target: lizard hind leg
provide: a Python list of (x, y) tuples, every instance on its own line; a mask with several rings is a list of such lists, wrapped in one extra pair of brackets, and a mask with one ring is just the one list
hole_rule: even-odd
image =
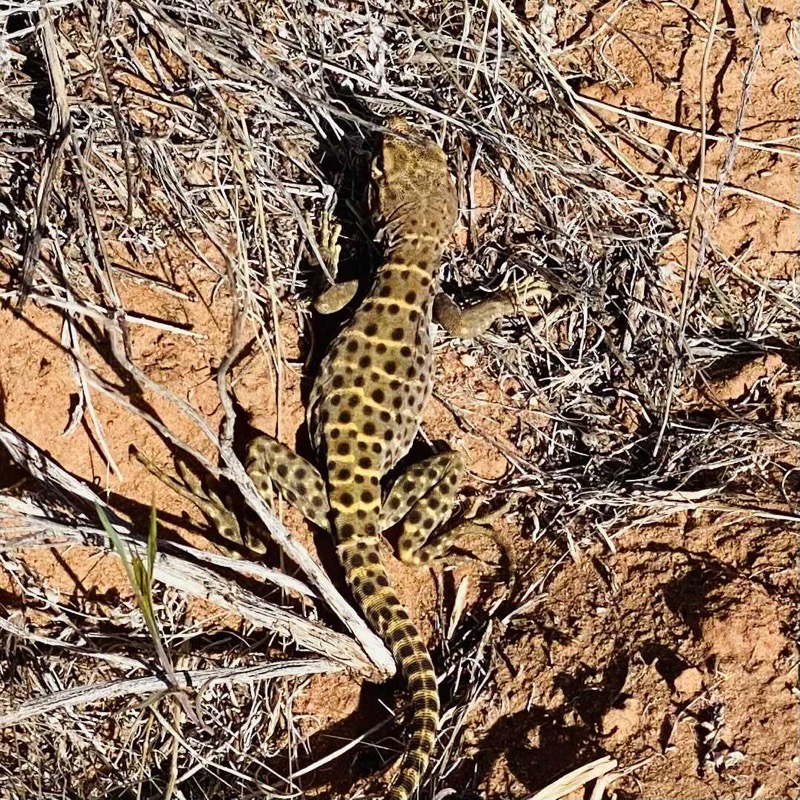
[(514, 501), (509, 501), (493, 512), (479, 513), (478, 503), (473, 503), (455, 524), (440, 530), (453, 516), (459, 487), (465, 468), (462, 457), (454, 452), (445, 452), (419, 462), (398, 478), (392, 487), (382, 509), (381, 525), (384, 531), (402, 520), (403, 527), (398, 544), (398, 555), (405, 564), (416, 565), (428, 564), (444, 555), (461, 538), (468, 535), (480, 535), (492, 540), (501, 551), (505, 561), (509, 594), (513, 587), (516, 573), (516, 558), (513, 548), (504, 535), (495, 529), (494, 523), (508, 512)]
[(458, 536), (458, 531), (435, 532), (452, 517), (457, 497), (458, 487), (464, 471), (463, 459), (459, 454), (451, 451), (433, 456), (418, 463), (397, 479), (390, 491), (383, 508), (382, 525), (385, 529), (402, 520), (402, 530), (398, 544), (398, 555), (404, 563), (418, 565), (430, 562), (442, 556), (451, 546)]
[[(243, 533), (235, 514), (229, 510), (228, 505), (218, 492), (203, 485), (201, 478), (182, 460), (176, 459), (176, 468), (179, 475), (178, 480), (165, 472), (135, 447), (131, 445), (131, 454), (153, 475), (178, 494), (198, 507), (211, 522), (219, 535), (227, 541), (239, 546), (243, 545), (255, 553), (263, 554), (265, 550), (263, 542), (252, 536), (247, 530)], [(232, 557), (240, 557), (239, 553), (226, 547), (219, 546)]]
[[(269, 506), (273, 508), (274, 488), (278, 488), (289, 503), (296, 507), (305, 518), (324, 529), (329, 530), (329, 505), (322, 478), (316, 468), (285, 445), (268, 436), (259, 436), (249, 444), (246, 468), (259, 493)], [(223, 498), (213, 489), (204, 487), (202, 480), (181, 460), (175, 461), (180, 480), (169, 475), (136, 449), (132, 448), (133, 455), (156, 477), (177, 493), (197, 506), (211, 522), (219, 535), (224, 539), (257, 554), (263, 555), (267, 548), (251, 524), (241, 526)], [(240, 556), (237, 552), (224, 548), (231, 556)]]
[(285, 445), (266, 435), (262, 435), (252, 440), (248, 448), (246, 468), (249, 476), (262, 496), (271, 504), (273, 487), (278, 489), (288, 502), (298, 510), (306, 519), (325, 530), (330, 530), (329, 516), (330, 512), (329, 502), (323, 479), (317, 468)]

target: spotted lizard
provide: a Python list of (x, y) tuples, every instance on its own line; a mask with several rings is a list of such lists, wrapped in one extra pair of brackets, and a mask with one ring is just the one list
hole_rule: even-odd
[[(441, 254), (452, 234), (458, 210), (456, 194), (444, 151), (430, 139), (418, 137), (403, 118), (390, 117), (372, 166), (373, 214), (382, 231), (384, 258), (368, 294), (330, 346), (314, 382), (307, 410), (309, 431), (320, 469), (268, 435), (254, 439), (248, 448), (247, 471), (260, 493), (270, 500), (275, 487), (312, 522), (331, 533), (351, 591), (368, 620), (393, 653), (408, 684), (412, 708), (410, 738), (395, 779), (388, 791), (387, 800), (406, 800), (415, 792), (426, 770), (435, 741), (440, 711), (436, 674), (426, 645), (391, 586), (379, 554), (379, 538), (384, 530), (400, 523), (398, 555), (405, 564), (424, 565), (446, 552), (458, 531), (438, 531), (453, 513), (465, 462), (457, 452), (438, 453), (412, 466), (382, 493), (382, 481), (408, 452), (418, 432), (421, 416), (432, 390), (433, 362), (431, 323), (434, 317), (448, 332), (464, 338), (481, 334), (500, 316), (521, 310), (516, 292), (502, 291), (463, 311), (437, 288)], [(241, 539), (237, 522), (215, 496), (204, 495), (195, 482), (190, 495), (227, 539)], [(326, 313), (342, 308), (355, 295), (356, 282), (332, 285), (315, 306)], [(549, 296), (542, 284), (531, 284), (536, 294)]]

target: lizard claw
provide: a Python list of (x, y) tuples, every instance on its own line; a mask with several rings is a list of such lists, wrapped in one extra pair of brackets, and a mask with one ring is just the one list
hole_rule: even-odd
[[(318, 227), (319, 235), (317, 243), (326, 273), (326, 279), (327, 287), (322, 290), (312, 302), (312, 306), (316, 312), (327, 315), (334, 313), (345, 307), (355, 296), (359, 287), (359, 280), (351, 280), (339, 283), (335, 282), (338, 272), (339, 261), (341, 256), (341, 247), (339, 243), (342, 228), (341, 224), (335, 221), (331, 210), (327, 207), (322, 210), (320, 222)], [(305, 216), (307, 225), (310, 231), (315, 227), (307, 210)]]
[(529, 276), (522, 279), (507, 289), (506, 293), (514, 305), (516, 310), (523, 313), (544, 316), (544, 306), (549, 305), (552, 299), (552, 290), (547, 282), (535, 276)]

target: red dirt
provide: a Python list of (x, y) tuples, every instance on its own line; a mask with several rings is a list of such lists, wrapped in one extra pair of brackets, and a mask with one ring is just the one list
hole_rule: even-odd
[[(611, 786), (619, 798), (788, 798), (797, 796), (797, 652), (792, 640), (796, 602), (796, 540), (786, 521), (756, 521), (738, 512), (679, 512), (656, 524), (626, 531), (615, 538), (616, 554), (597, 546), (564, 563), (531, 610), (494, 633), (494, 681), (467, 719), (479, 786), (490, 797), (525, 798), (559, 776), (597, 756), (610, 753), (627, 773)], [(199, 515), (126, 455), (131, 442), (165, 464), (167, 452), (144, 423), (95, 391), (92, 395), (108, 446), (123, 473), (122, 481), (107, 472), (85, 424), (65, 437), (76, 387), (70, 368), (59, 347), (61, 317), (28, 303), (24, 319), (0, 314), (0, 336), (6, 347), (0, 370), (5, 421), (50, 453), (66, 469), (138, 503), (143, 516), (152, 499), (170, 515), (186, 511), (200, 525)], [(204, 336), (195, 340), (137, 326), (134, 358), (147, 372), (193, 402), (214, 425), (221, 415), (212, 373), (227, 349), (229, 302), (203, 267), (177, 248), (168, 259), (137, 263), (136, 270), (169, 279), (196, 299), (193, 303), (167, 298), (123, 276), (118, 281), (128, 309), (185, 324)], [(699, 77), (705, 34), (679, 5), (633, 2), (613, 22), (617, 35), (605, 56), (628, 80), (584, 85), (582, 94), (697, 129)], [(504, 392), (465, 363), (456, 348), (440, 357), (437, 392), (424, 417), (425, 433), (466, 451), (476, 490), (504, 474), (506, 461), (496, 443), (507, 443), (516, 418), (504, 408)], [(720, 249), (751, 277), (796, 277), (798, 234), (797, 214), (759, 199), (730, 193), (705, 218)], [(797, 56), (788, 43), (797, 7), (786, 0), (761, 7), (762, 56), (745, 114), (745, 132), (751, 138), (774, 139), (796, 135)], [(279, 420), (281, 440), (292, 444), (303, 417), (298, 370), (286, 367), (277, 410), (269, 360), (258, 347), (234, 372), (235, 395), (258, 429), (273, 433)], [(752, 34), (742, 9), (726, 5), (707, 78), (714, 130), (733, 130)], [(700, 409), (733, 402), (762, 380), (768, 384), (773, 415), (798, 421), (798, 375), (775, 354), (752, 360), (718, 383), (690, 387), (680, 400)], [(76, 548), (66, 553), (30, 552), (23, 559), (55, 591), (129, 592), (117, 560)], [(329, 730), (357, 710), (360, 686), (346, 675), (312, 679), (295, 706), (309, 736)], [(739, 149), (730, 182), (787, 203), (797, 202), (798, 164), (789, 156)], [(389, 576), (426, 637), (442, 638), (434, 623), (440, 599), (433, 573), (412, 571), (390, 560)], [(699, 139), (641, 123), (642, 134), (694, 174)], [(512, 519), (503, 524), (526, 568), (539, 580), (553, 564), (552, 545), (524, 538)], [(148, 397), (171, 431), (207, 452), (202, 436), (166, 402)], [(478, 588), (491, 569), (469, 563), (455, 567), (453, 585), (469, 577), (468, 608), (479, 600)], [(677, 241), (664, 254), (664, 270), (682, 276), (685, 242)], [(297, 356), (297, 322), (287, 312), (281, 327), (290, 355)], [(724, 157), (725, 144), (710, 145), (705, 173), (713, 180)], [(580, 3), (564, 14), (564, 37), (587, 17)], [(314, 537), (292, 512), (286, 512), (289, 525), (313, 551)], [(670, 183), (660, 185), (678, 202), (683, 194), (687, 220), (693, 200), (692, 192)], [(480, 437), (465, 432), (447, 405), (464, 410)], [(585, 51), (556, 58), (560, 68), (587, 63)], [(692, 15), (710, 21), (713, 2), (698, 0)], [(497, 187), (480, 184), (479, 205), (489, 205)], [(644, 171), (657, 171), (641, 154), (627, 153)], [(496, 558), (490, 544), (477, 542), (474, 549)], [(581, 34), (586, 37), (603, 22), (597, 16)], [(191, 544), (203, 545), (203, 537), (186, 533)], [(617, 123), (619, 116), (599, 111), (600, 117)]]

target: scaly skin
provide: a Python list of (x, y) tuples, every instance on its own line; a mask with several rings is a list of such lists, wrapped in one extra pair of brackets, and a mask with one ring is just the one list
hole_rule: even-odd
[[(417, 433), (422, 410), (432, 391), (432, 345), (430, 333), (436, 277), (443, 249), (453, 229), (457, 207), (444, 153), (432, 142), (417, 143), (386, 136), (373, 175), (377, 189), (377, 216), (384, 226), (385, 258), (370, 292), (349, 323), (336, 338), (322, 363), (310, 397), (309, 418), (312, 440), (318, 453), (326, 454), (328, 491), (333, 533), (349, 585), (365, 616), (390, 648), (408, 683), (412, 704), (411, 739), (388, 797), (392, 800), (406, 800), (417, 787), (430, 759), (439, 720), (439, 701), (436, 678), (429, 653), (410, 617), (390, 587), (378, 553), (381, 528), (381, 480), (409, 450)], [(387, 128), (405, 135), (411, 134), (403, 119), (388, 119)]]
[[(436, 678), (430, 655), (409, 615), (390, 587), (378, 553), (381, 531), (400, 522), (399, 556), (407, 564), (424, 564), (445, 553), (461, 529), (437, 531), (451, 517), (464, 464), (455, 452), (442, 452), (414, 465), (398, 478), (382, 501), (381, 482), (411, 447), (432, 388), (433, 354), (430, 330), (433, 317), (455, 336), (472, 337), (482, 333), (499, 316), (528, 308), (518, 303), (514, 292), (500, 292), (463, 311), (437, 289), (437, 277), (441, 255), (455, 223), (457, 204), (444, 153), (434, 142), (414, 137), (405, 120), (391, 117), (373, 168), (376, 220), (382, 226), (386, 255), (368, 295), (329, 348), (312, 389), (308, 411), (309, 430), (319, 463), (326, 463), (326, 478), (315, 466), (269, 436), (259, 436), (249, 446), (247, 471), (262, 495), (271, 501), (274, 486), (313, 523), (331, 532), (351, 590), (368, 620), (391, 650), (409, 685), (413, 712), (409, 742), (387, 800), (407, 800), (421, 783), (434, 745), (440, 709)], [(205, 491), (197, 478), (179, 463), (182, 484), (139, 456), (152, 472), (199, 506), (225, 538), (261, 553), (265, 550), (249, 529), (242, 532), (235, 517), (215, 493)], [(356, 283), (332, 286), (315, 306), (324, 313), (341, 307), (353, 296)], [(540, 283), (526, 282), (525, 291), (549, 295)]]

